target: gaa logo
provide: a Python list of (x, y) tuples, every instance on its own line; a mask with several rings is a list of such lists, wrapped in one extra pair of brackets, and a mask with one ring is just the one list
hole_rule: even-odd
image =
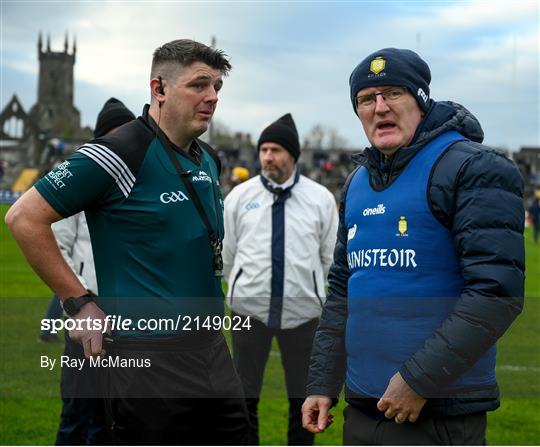
[(249, 211), (250, 210), (256, 209), (260, 207), (260, 204), (257, 202), (249, 202), (249, 203), (245, 205), (245, 209)]
[(179, 191), (175, 192), (166, 192), (161, 194), (160, 197), (160, 201), (165, 204), (172, 203), (182, 202), (189, 199), (182, 191)]

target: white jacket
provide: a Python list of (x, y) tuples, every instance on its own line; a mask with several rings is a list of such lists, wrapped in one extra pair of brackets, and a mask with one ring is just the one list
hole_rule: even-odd
[(98, 294), (97, 283), (92, 248), (88, 228), (84, 211), (56, 222), (52, 226), (53, 232), (63, 257), (86, 289), (91, 290), (93, 293)]
[[(301, 176), (285, 203), (285, 252), (284, 295), (281, 328), (291, 329), (320, 316), (325, 295), (326, 278), (332, 261), (337, 231), (338, 217), (335, 199), (328, 189), (305, 176)], [(263, 322), (268, 323), (271, 283), (272, 204), (275, 196), (265, 188), (259, 175), (233, 188), (226, 198), (224, 215), (225, 233), (223, 252), (224, 274), (228, 281), (228, 304), (237, 313), (254, 317)]]

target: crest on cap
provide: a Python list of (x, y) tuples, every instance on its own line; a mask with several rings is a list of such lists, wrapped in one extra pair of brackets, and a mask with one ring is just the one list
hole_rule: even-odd
[(370, 66), (370, 71), (374, 73), (375, 74), (379, 74), (385, 68), (386, 60), (384, 59), (380, 56), (377, 57), (371, 61)]

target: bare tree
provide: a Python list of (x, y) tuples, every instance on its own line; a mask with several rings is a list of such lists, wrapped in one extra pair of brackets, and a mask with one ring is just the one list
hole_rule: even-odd
[(347, 143), (346, 139), (340, 135), (337, 129), (320, 124), (316, 124), (307, 135), (304, 136), (304, 140), (303, 147), (311, 149), (322, 149), (326, 150), (331, 149), (343, 149)]

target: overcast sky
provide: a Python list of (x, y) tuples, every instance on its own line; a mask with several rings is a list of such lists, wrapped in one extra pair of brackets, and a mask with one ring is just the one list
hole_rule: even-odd
[(138, 115), (149, 98), (148, 80), (152, 51), (162, 43), (179, 38), (190, 38), (209, 44), (214, 35), (218, 46), (230, 56), (233, 69), (223, 88), (215, 118), (233, 131), (251, 132), (255, 139), (266, 124), (291, 111), (302, 137), (317, 123), (337, 129), (351, 147), (360, 148), (368, 144), (349, 100), (348, 78), (355, 66), (369, 53), (385, 47), (409, 48), (417, 51), (428, 63), (432, 72), (431, 97), (437, 100), (453, 100), (466, 106), (479, 120), (484, 128), (486, 144), (516, 149), (524, 145), (540, 145), (539, 116), (539, 2), (524, 0), (459, 2), (455, 1), (279, 2), (97, 2), (35, 2), (1, 0), (1, 108), (16, 92), (27, 112), (37, 100), (37, 38), (40, 31), (51, 36), (52, 50), (62, 51), (65, 31), (77, 38), (77, 58), (75, 68), (75, 105), (81, 112), (82, 124), (94, 126), (96, 116), (104, 102), (111, 96), (119, 98)]

